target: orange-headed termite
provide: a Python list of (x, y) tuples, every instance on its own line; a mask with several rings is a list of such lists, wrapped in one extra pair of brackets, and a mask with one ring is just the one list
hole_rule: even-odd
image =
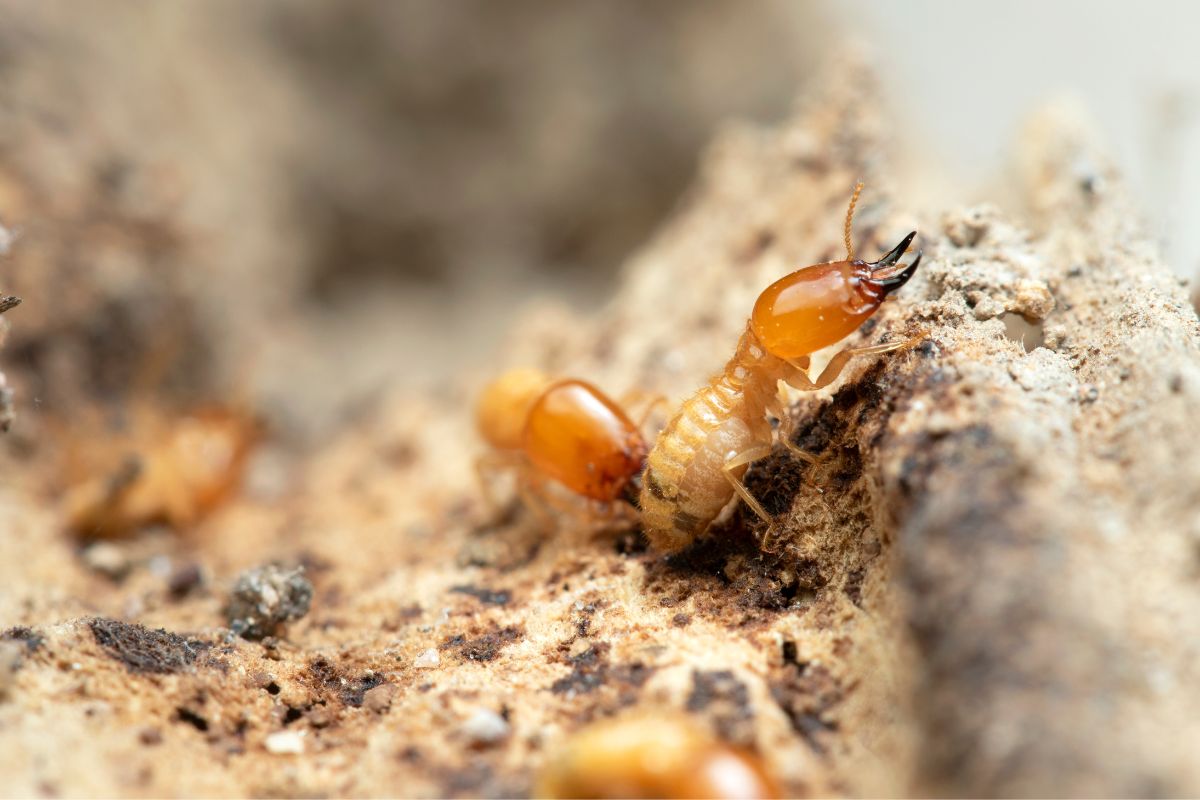
[(632, 514), (631, 504), (637, 493), (636, 479), (643, 469), (648, 446), (639, 428), (618, 405), (590, 383), (576, 379), (553, 379), (536, 370), (522, 369), (507, 372), (488, 385), (480, 396), (476, 410), (477, 426), (482, 437), (494, 450), (483, 466), (514, 466), (517, 470), (517, 487), (524, 500), (536, 512), (555, 501), (546, 482), (555, 482), (586, 501), (604, 518)]
[(247, 415), (224, 409), (206, 408), (181, 417), (162, 418), (157, 413), (135, 415), (139, 421), (129, 441), (104, 441), (104, 448), (119, 452), (128, 448), (126, 457), (119, 465), (108, 462), (107, 469), (72, 486), (64, 500), (69, 528), (83, 539), (127, 537), (148, 526), (163, 524), (178, 530), (188, 528), (227, 501), (239, 486), (249, 457), (261, 437), (260, 423)]
[[(658, 437), (648, 457), (639, 499), (644, 530), (654, 548), (669, 552), (681, 550), (705, 530), (735, 493), (764, 521), (771, 523), (770, 515), (741, 482), (749, 464), (770, 454), (774, 434), (767, 413), (784, 420), (786, 416), (777, 392), (780, 380), (802, 391), (817, 390), (835, 381), (852, 356), (884, 353), (905, 346), (905, 341), (842, 349), (815, 379), (809, 377), (810, 355), (847, 337), (878, 310), (883, 301), (912, 277), (921, 259), (920, 251), (908, 266), (898, 263), (916, 236), (915, 230), (878, 261), (869, 263), (855, 258), (851, 238), (852, 215), (862, 184), (857, 184), (844, 222), (847, 259), (804, 267), (774, 282), (759, 297), (735, 353), (723, 370), (683, 404)], [(779, 437), (781, 442), (801, 459), (813, 461), (785, 436)]]
[(552, 798), (719, 798), (723, 800), (781, 797), (782, 791), (758, 756), (718, 740), (709, 733), (702, 722), (673, 712), (650, 714), (644, 712), (593, 723), (572, 736), (543, 769), (535, 789), (536, 796)]

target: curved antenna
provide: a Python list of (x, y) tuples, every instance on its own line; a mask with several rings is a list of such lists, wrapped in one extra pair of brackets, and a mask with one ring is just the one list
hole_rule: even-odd
[(848, 208), (844, 226), (844, 239), (847, 255), (847, 260), (854, 261), (854, 250), (851, 237), (853, 215), (860, 193), (864, 186), (863, 180), (857, 180), (852, 197)]

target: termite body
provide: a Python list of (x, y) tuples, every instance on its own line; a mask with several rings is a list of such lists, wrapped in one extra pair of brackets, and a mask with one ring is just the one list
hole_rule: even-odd
[[(68, 527), (82, 539), (126, 538), (152, 525), (165, 525), (176, 530), (186, 530), (229, 500), (237, 491), (254, 447), (260, 442), (262, 431), (258, 421), (243, 413), (223, 408), (204, 408), (180, 417), (161, 418), (157, 412), (135, 413), (135, 430), (128, 438), (116, 437), (102, 442), (105, 457), (66, 493), (64, 504)], [(111, 461), (112, 452), (125, 452), (125, 458), (119, 462)], [(99, 447), (89, 442), (88, 449)]]
[[(705, 386), (685, 401), (661, 433), (649, 455), (639, 499), (644, 530), (652, 545), (663, 552), (680, 551), (705, 530), (736, 493), (762, 519), (770, 524), (771, 517), (740, 480), (751, 463), (770, 454), (775, 434), (767, 414), (782, 420), (787, 418), (777, 392), (780, 380), (801, 391), (814, 391), (834, 382), (852, 356), (884, 353), (905, 346), (905, 341), (844, 349), (834, 356), (816, 379), (809, 378), (810, 355), (845, 338), (876, 312), (886, 297), (912, 277), (921, 259), (920, 251), (908, 266), (897, 264), (917, 234), (911, 232), (894, 248), (873, 264), (855, 259), (850, 234), (854, 206), (862, 184), (857, 186), (847, 214), (845, 232), (847, 259), (804, 267), (771, 284), (759, 297), (732, 359)], [(778, 439), (798, 457), (813, 462), (784, 435)]]
[(637, 480), (644, 466), (647, 446), (639, 425), (633, 422), (620, 406), (592, 384), (575, 378), (553, 379), (539, 371), (524, 369), (507, 372), (488, 385), (480, 396), (476, 411), (477, 428), (493, 452), (480, 463), (484, 469), (502, 467), (517, 469), (517, 491), (536, 512), (557, 504), (548, 484), (557, 484), (581, 499), (602, 518), (633, 515), (632, 502), (636, 496)]

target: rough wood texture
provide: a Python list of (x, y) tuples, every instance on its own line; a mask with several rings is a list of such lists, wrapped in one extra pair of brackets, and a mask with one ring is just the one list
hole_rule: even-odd
[[(747, 483), (773, 512), (789, 515), (779, 555), (758, 554), (758, 522), (737, 509), (701, 544), (670, 560), (640, 550), (635, 537), (593, 536), (569, 519), (551, 536), (518, 508), (491, 519), (473, 481), (468, 385), (438, 397), (392, 397), (296, 468), (296, 482), (281, 494), (253, 471), (248, 493), (184, 535), (156, 534), (116, 545), (129, 566), (119, 584), (86, 567), (43, 494), (47, 478), (7, 453), (0, 495), (0, 620), (6, 628), (0, 671), (0, 793), (25, 794), (517, 794), (529, 791), (539, 765), (570, 730), (630, 706), (683, 708), (728, 740), (756, 749), (793, 794), (1194, 794), (1200, 791), (1199, 637), (1200, 460), (1190, 434), (1200, 401), (1197, 319), (1182, 288), (1146, 241), (1114, 175), (1076, 120), (1046, 114), (1023, 135), (1016, 184), (1027, 226), (987, 206), (918, 219), (890, 178), (887, 140), (867, 74), (841, 69), (792, 121), (773, 130), (729, 127), (709, 149), (694, 189), (669, 225), (629, 264), (617, 300), (592, 320), (545, 307), (514, 334), (510, 361), (587, 377), (617, 393), (631, 388), (681, 398), (727, 358), (758, 291), (791, 267), (837, 256), (847, 192), (859, 175), (869, 181), (856, 228), (864, 255), (917, 226), (926, 255), (920, 273), (858, 338), (919, 337), (914, 349), (854, 365), (832, 390), (796, 400), (800, 445), (824, 460), (811, 474), (781, 452), (753, 468)], [(273, 560), (304, 564), (316, 590), (312, 611), (278, 640), (244, 642), (221, 627), (225, 595), (239, 571)], [(180, 591), (172, 576), (194, 563), (208, 579)], [(93, 619), (121, 618), (163, 633)]]

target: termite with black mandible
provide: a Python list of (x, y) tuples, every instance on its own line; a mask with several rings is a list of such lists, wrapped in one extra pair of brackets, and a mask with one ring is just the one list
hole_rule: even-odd
[[(639, 499), (645, 533), (654, 547), (665, 552), (679, 551), (704, 532), (735, 493), (769, 526), (771, 517), (741, 481), (749, 464), (770, 454), (774, 435), (768, 414), (784, 420), (785, 414), (777, 388), (780, 380), (801, 391), (815, 391), (835, 381), (852, 356), (887, 353), (909, 344), (905, 341), (841, 349), (815, 379), (809, 377), (810, 355), (847, 337), (878, 310), (883, 301), (911, 278), (921, 261), (921, 252), (907, 265), (898, 263), (916, 236), (915, 230), (884, 256), (872, 263), (856, 259), (850, 237), (854, 208), (863, 185), (860, 181), (855, 188), (846, 217), (844, 233), (847, 259), (804, 267), (771, 284), (759, 297), (735, 353), (723, 370), (683, 404), (659, 436), (648, 457)], [(785, 435), (779, 441), (800, 458), (812, 462), (813, 457), (800, 451)]]

